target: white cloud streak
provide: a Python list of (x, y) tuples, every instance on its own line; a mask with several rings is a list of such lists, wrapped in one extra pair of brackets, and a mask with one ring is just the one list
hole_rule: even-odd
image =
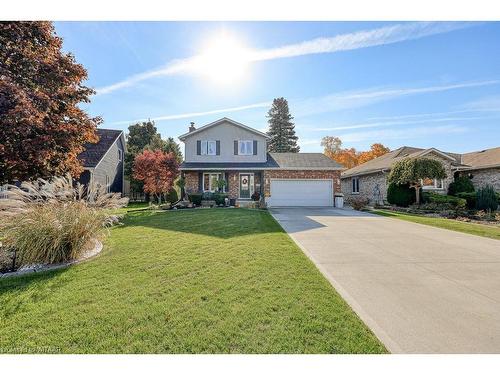
[[(453, 125), (445, 125), (447, 126), (429, 127), (420, 127), (409, 129), (399, 129), (401, 130), (387, 129), (364, 132), (355, 132), (343, 134), (341, 138), (343, 142), (348, 143), (372, 142), (375, 140), (380, 141), (384, 143), (390, 140), (403, 140), (410, 139), (412, 140), (425, 137), (429, 137), (429, 139), (438, 135), (442, 135), (459, 134), (467, 132), (469, 129), (461, 126)], [(311, 146), (315, 145), (320, 147), (321, 139), (305, 139), (299, 142), (300, 146)]]
[[(473, 25), (473, 23), (455, 22), (414, 22), (392, 25), (370, 30), (350, 33), (327, 38), (319, 38), (294, 44), (269, 49), (257, 50), (249, 50), (245, 57), (250, 62), (261, 61), (315, 54), (332, 53), (396, 43), (448, 32), (464, 28)], [(134, 75), (116, 83), (96, 89), (97, 95), (107, 94), (151, 78), (187, 73), (197, 66), (199, 56), (194, 56), (189, 58), (174, 60), (156, 69)]]
[(500, 95), (495, 95), (491, 96), (487, 96), (479, 99), (465, 104), (464, 107), (471, 111), (500, 111)]
[(395, 43), (448, 32), (463, 28), (471, 25), (470, 23), (456, 22), (419, 22), (417, 23), (408, 23), (392, 25), (370, 30), (350, 33), (328, 38), (319, 38), (304, 42), (266, 50), (259, 51), (255, 53), (255, 60), (266, 60), (293, 57), (313, 54), (328, 53), (358, 49)]
[(313, 131), (332, 131), (345, 130), (360, 129), (382, 127), (388, 127), (400, 125), (419, 124), (423, 124), (437, 122), (469, 121), (476, 120), (486, 119), (490, 119), (491, 117), (478, 116), (474, 117), (454, 117), (434, 118), (430, 118), (422, 120), (391, 121), (386, 121), (367, 123), (356, 124), (339, 126), (314, 128), (308, 128), (308, 130)]
[(429, 127), (421, 127), (410, 129), (400, 129), (402, 130), (387, 129), (365, 132), (350, 133), (342, 135), (342, 140), (345, 142), (349, 142), (354, 143), (359, 142), (370, 141), (377, 139), (385, 141), (390, 140), (412, 139), (424, 137), (433, 137), (437, 135), (444, 134), (448, 135), (453, 134), (463, 133), (467, 131), (467, 128), (461, 126), (451, 125), (445, 125), (447, 126)]
[[(258, 103), (247, 105), (242, 106), (211, 110), (202, 112), (195, 112), (179, 114), (159, 116), (160, 117), (148, 118), (153, 121), (172, 120), (190, 118), (200, 117), (215, 114), (236, 112), (241, 111), (258, 108), (263, 108), (270, 107), (272, 103), (270, 102), (261, 102), (263, 103)], [(147, 120), (144, 118), (143, 119), (127, 120), (109, 123), (113, 125), (118, 125), (134, 123), (143, 121)]]
[[(315, 114), (362, 107), (368, 105), (381, 101), (394, 99), (402, 96), (423, 94), (490, 85), (500, 84), (500, 80), (489, 80), (491, 81), (467, 82), (458, 83), (450, 85), (432, 86), (416, 88), (373, 89), (353, 91), (302, 100), (291, 103), (293, 107), (293, 112), (297, 118)], [(236, 112), (258, 108), (266, 108), (271, 106), (272, 102), (262, 102), (240, 106), (197, 112), (158, 116), (150, 119), (157, 121), (182, 119), (200, 117), (215, 114)], [(320, 131), (325, 130), (338, 130), (384, 126), (384, 122), (376, 122), (374, 123), (358, 124), (324, 128), (310, 128), (310, 130), (315, 130)], [(434, 114), (418, 114), (416, 115), (391, 116), (385, 118), (395, 120), (408, 118), (432, 116)], [(109, 123), (112, 125), (119, 125), (133, 123), (146, 120), (146, 118), (140, 119), (126, 120)], [(472, 110), (468, 110), (448, 112), (442, 112), (442, 114), (449, 114), (480, 111), (478, 108)], [(394, 125), (399, 124), (404, 122), (394, 121)], [(457, 120), (461, 118), (451, 118)], [(384, 119), (383, 116), (378, 119)]]
[(390, 89), (378, 88), (361, 91), (357, 91), (338, 93), (321, 97), (309, 99), (298, 104), (295, 110), (297, 117), (339, 110), (357, 108), (377, 103), (381, 101), (412, 95), (441, 92), (459, 89), (478, 87), (499, 84), (500, 80), (489, 80), (487, 81), (463, 82), (462, 83), (412, 88), (396, 88)]

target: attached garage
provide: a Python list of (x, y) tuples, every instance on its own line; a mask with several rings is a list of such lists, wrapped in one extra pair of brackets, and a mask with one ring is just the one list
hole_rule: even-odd
[(333, 179), (276, 179), (270, 178), (270, 195), (267, 202), (270, 207), (296, 207), (300, 206), (315, 207), (332, 207), (334, 203), (333, 197), (334, 193)]

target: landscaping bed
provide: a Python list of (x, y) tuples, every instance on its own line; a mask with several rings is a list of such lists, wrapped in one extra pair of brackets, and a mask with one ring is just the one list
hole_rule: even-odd
[(124, 225), (113, 227), (101, 255), (93, 260), (65, 269), (0, 280), (0, 351), (37, 353), (38, 348), (51, 348), (50, 352), (77, 353), (385, 353), (384, 347), (288, 236), (266, 211), (241, 209), (219, 210), (201, 210), (153, 211), (130, 212), (125, 216)]
[(400, 208), (395, 208), (385, 209), (378, 208), (370, 210), (370, 212), (383, 216), (390, 217), (398, 219), (437, 227), (461, 232), (500, 240), (500, 223), (484, 222), (467, 222), (461, 219), (452, 219), (441, 217), (435, 214), (429, 213), (425, 214), (408, 210), (406, 212)]

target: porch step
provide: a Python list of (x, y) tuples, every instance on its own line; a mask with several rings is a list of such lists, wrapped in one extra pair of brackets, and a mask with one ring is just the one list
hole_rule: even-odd
[(256, 202), (255, 202), (252, 200), (237, 200), (236, 203), (239, 207), (244, 207), (255, 206)]

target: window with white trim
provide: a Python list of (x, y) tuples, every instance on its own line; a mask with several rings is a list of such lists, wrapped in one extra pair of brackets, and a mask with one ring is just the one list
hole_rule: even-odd
[(216, 141), (201, 140), (201, 155), (216, 155)]
[(118, 149), (118, 160), (121, 162), (123, 159), (123, 151), (120, 149)]
[[(222, 179), (224, 178), (223, 173), (204, 173), (203, 176), (203, 191), (206, 192), (214, 192), (218, 191), (218, 180)], [(225, 192), (225, 187), (224, 185), (223, 192)]]
[(353, 177), (352, 180), (352, 193), (359, 193), (359, 178), (357, 177)]
[(243, 140), (244, 141), (239, 141), (238, 146), (238, 154), (241, 155), (253, 155), (253, 141)]
[(444, 185), (444, 183), (443, 179), (434, 179), (426, 178), (421, 180), (421, 184), (423, 189), (428, 190), (438, 190), (443, 189)]

